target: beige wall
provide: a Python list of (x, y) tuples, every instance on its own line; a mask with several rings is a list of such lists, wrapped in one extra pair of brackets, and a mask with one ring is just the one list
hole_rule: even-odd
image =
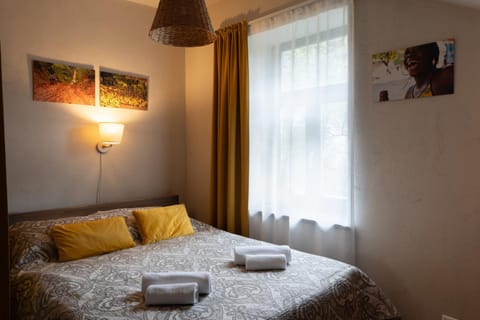
[[(14, 212), (95, 203), (99, 156), (94, 147), (99, 137), (96, 121), (116, 121), (125, 123), (124, 141), (103, 157), (103, 186), (101, 194), (102, 202), (137, 199), (175, 193), (184, 196), (185, 174), (185, 129), (184, 116), (185, 94), (184, 49), (162, 46), (151, 41), (147, 35), (155, 12), (154, 8), (117, 0), (21, 0), (2, 0), (0, 4), (0, 39), (2, 47), (6, 133), (6, 149), (9, 211)], [(32, 101), (31, 57), (37, 57), (89, 65), (98, 70), (100, 66), (149, 77), (149, 111), (143, 111), (94, 107)]]
[(210, 206), (210, 174), (211, 142), (212, 106), (213, 92), (212, 94), (213, 78), (213, 44), (203, 47), (187, 49), (185, 54), (186, 62), (186, 80), (185, 84), (186, 96), (185, 116), (186, 130), (186, 202), (189, 214), (204, 222), (211, 223), (211, 218), (209, 214)]
[[(478, 107), (480, 92), (478, 88), (480, 67), (478, 33), (480, 29), (480, 11), (424, 0), (358, 0), (355, 11), (356, 40), (355, 153), (355, 198), (358, 227), (357, 240), (357, 264), (375, 279), (399, 308), (405, 319), (440, 319), (442, 312), (465, 320), (478, 319), (473, 307), (480, 294), (480, 176), (478, 167), (480, 162), (480, 112)], [(448, 38), (455, 37), (457, 48), (455, 78), (456, 91), (454, 95), (388, 103), (372, 103), (370, 79), (370, 55), (375, 52)], [(196, 49), (188, 49), (186, 53), (187, 197), (188, 205), (197, 216), (208, 221), (210, 140), (213, 46)], [(209, 9), (215, 28), (244, 18), (251, 19), (286, 5), (290, 1), (243, 1), (226, 0), (216, 3)]]
[[(358, 2), (356, 13), (357, 58), (356, 63), (356, 132), (355, 149), (357, 240), (358, 264), (380, 284), (396, 302), (407, 319), (439, 319), (442, 312), (463, 320), (479, 319), (477, 306), (480, 295), (480, 143), (479, 74), (480, 66), (478, 33), (480, 29), (480, 11), (426, 1), (406, 0), (371, 0)], [(448, 38), (454, 36), (456, 43), (455, 79), (455, 94), (409, 101), (382, 103), (372, 103), (370, 79), (370, 55), (375, 52)]]

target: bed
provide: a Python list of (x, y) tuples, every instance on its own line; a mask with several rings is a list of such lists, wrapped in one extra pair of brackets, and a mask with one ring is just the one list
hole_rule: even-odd
[[(194, 234), (142, 245), (132, 210), (138, 207), (168, 205), (177, 202), (178, 197), (164, 197), (156, 201), (125, 203), (100, 208), (93, 206), (82, 209), (52, 211), (56, 219), (40, 220), (35, 219), (49, 217), (45, 212), (11, 216), (14, 223), (9, 226), (13, 312), (16, 319), (85, 319), (219, 319), (400, 319), (399, 313), (382, 291), (368, 276), (356, 267), (334, 260), (293, 250), (291, 263), (284, 271), (246, 271), (244, 267), (233, 264), (232, 250), (237, 245), (266, 245), (266, 243), (226, 232), (191, 218)], [(100, 219), (114, 216), (124, 216), (130, 232), (137, 245), (131, 248), (67, 262), (59, 262), (57, 250), (50, 234), (52, 226), (60, 224)], [(212, 291), (208, 296), (201, 296), (197, 304), (186, 306), (146, 306), (141, 290), (142, 273), (161, 271), (207, 271), (211, 273)]]

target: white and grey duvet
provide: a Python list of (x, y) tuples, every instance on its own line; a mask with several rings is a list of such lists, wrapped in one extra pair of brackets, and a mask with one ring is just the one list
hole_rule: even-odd
[[(293, 250), (291, 263), (286, 270), (274, 271), (249, 272), (233, 263), (233, 248), (238, 245), (253, 245), (266, 243), (225, 232), (192, 219), (195, 234), (162, 241), (148, 245), (139, 244), (133, 248), (79, 260), (60, 263), (56, 261), (55, 247), (48, 234), (52, 225), (115, 215), (125, 215), (134, 239), (140, 240), (130, 210), (125, 209), (79, 218), (72, 218), (53, 221), (22, 222), (10, 227), (10, 240), (12, 265), (11, 274), (12, 291), (17, 319), (85, 319), (107, 319), (111, 320), (130, 319), (214, 319), (218, 320), (267, 319), (400, 319), (397, 310), (369, 277), (357, 268), (334, 260)], [(160, 271), (207, 271), (211, 273), (212, 291), (208, 296), (201, 296), (197, 304), (190, 306), (145, 306), (141, 290), (141, 280), (143, 272), (155, 272)]]

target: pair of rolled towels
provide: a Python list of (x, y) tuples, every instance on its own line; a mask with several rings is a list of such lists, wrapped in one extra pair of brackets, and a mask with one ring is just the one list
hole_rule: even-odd
[(289, 246), (285, 245), (260, 245), (258, 246), (238, 246), (234, 247), (234, 262), (238, 265), (245, 265), (245, 269), (254, 271), (261, 270), (285, 270), (287, 266), (291, 261), (291, 250)]
[(146, 305), (187, 305), (196, 304), (199, 298), (199, 294), (209, 294), (211, 290), (210, 274), (207, 272), (146, 272), (142, 278), (142, 291), (144, 295)]

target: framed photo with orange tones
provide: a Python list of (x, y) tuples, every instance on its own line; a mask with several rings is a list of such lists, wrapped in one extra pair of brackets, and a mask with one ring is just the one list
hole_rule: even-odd
[(53, 62), (49, 62), (37, 60), (32, 60), (33, 101), (55, 102), (72, 104), (91, 105), (95, 105), (95, 72), (93, 67), (84, 67), (72, 64)]
[(112, 71), (100, 70), (100, 107), (125, 108), (139, 110), (148, 110), (148, 79), (145, 77), (134, 75), (124, 74)]

